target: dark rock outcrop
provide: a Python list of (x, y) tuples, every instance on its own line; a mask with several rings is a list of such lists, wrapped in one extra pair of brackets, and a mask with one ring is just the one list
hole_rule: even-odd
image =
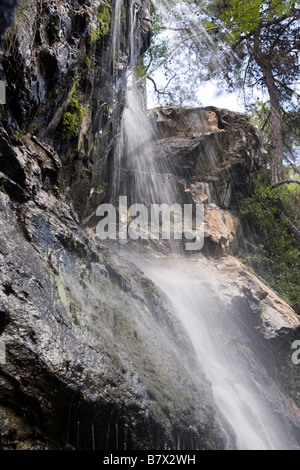
[(149, 111), (149, 119), (158, 132), (158, 138), (156, 146), (157, 161), (167, 161), (170, 168), (182, 184), (183, 178), (185, 192), (191, 194), (193, 199), (205, 196), (208, 198), (195, 202), (214, 202), (222, 208), (234, 208), (237, 203), (237, 194), (246, 195), (250, 193), (260, 162), (260, 137), (246, 115), (212, 107), (200, 108), (184, 108), (173, 106), (169, 106)]
[[(1, 4), (0, 29), (0, 50), (2, 47), (5, 30), (10, 26), (13, 20), (15, 8), (16, 5), (18, 0), (1, 0)], [(1, 63), (0, 66), (1, 68)]]
[(72, 199), (76, 210), (80, 215), (84, 214), (91, 189), (96, 189), (107, 185), (109, 161), (114, 143), (114, 137), (118, 131), (119, 120), (124, 104), (124, 81), (127, 68), (129, 64), (132, 46), (141, 52), (149, 45), (151, 33), (150, 8), (148, 0), (144, 0), (138, 3), (134, 40), (132, 45), (130, 35), (131, 24), (130, 11), (136, 3), (130, 0), (94, 1), (84, 1), (70, 0), (62, 2), (45, 0), (40, 2), (20, 0), (17, 6), (14, 22), (6, 31), (2, 59), (4, 78), (7, 84), (7, 105), (1, 117), (2, 123), (10, 137), (16, 141), (26, 133), (34, 134), (44, 142), (50, 144), (58, 153), (62, 160), (62, 171), (60, 175), (60, 183)]

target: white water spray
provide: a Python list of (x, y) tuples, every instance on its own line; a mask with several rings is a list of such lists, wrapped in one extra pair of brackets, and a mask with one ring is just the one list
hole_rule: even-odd
[(293, 448), (293, 438), (289, 434), (282, 421), (283, 406), (278, 397), (273, 396), (272, 390), (265, 390), (258, 370), (256, 378), (251, 377), (248, 362), (243, 355), (252, 353), (247, 345), (247, 331), (236, 323), (234, 312), (223, 309), (210, 288), (210, 277), (213, 283), (214, 272), (209, 272), (209, 267), (201, 267), (201, 260), (190, 259), (186, 260), (168, 260), (164, 263), (147, 264), (142, 262), (141, 267), (145, 273), (169, 298), (173, 311), (185, 327), (190, 337), (199, 361), (212, 385), (213, 394), (216, 405), (232, 427), (236, 435), (236, 445), (238, 450), (276, 450)]

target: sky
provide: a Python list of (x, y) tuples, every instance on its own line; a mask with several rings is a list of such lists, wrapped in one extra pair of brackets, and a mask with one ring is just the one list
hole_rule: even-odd
[(217, 87), (216, 83), (210, 82), (200, 87), (197, 95), (203, 106), (213, 106), (228, 109), (232, 111), (243, 112), (245, 111), (242, 100), (236, 93), (229, 93)]
[[(197, 98), (201, 103), (201, 106), (213, 106), (228, 109), (232, 111), (245, 112), (242, 98), (236, 93), (229, 93), (224, 90), (220, 89), (217, 84), (212, 81), (205, 84), (198, 89)], [(152, 85), (148, 83), (147, 88), (148, 92), (147, 101), (148, 101), (147, 105), (148, 109), (150, 109), (158, 106), (155, 95), (152, 91)]]

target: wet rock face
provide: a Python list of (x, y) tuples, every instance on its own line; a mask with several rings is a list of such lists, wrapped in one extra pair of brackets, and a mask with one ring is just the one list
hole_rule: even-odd
[(291, 307), (285, 302), (273, 291), (262, 282), (252, 273), (237, 259), (231, 256), (226, 256), (221, 259), (213, 261), (219, 272), (227, 280), (215, 287), (219, 297), (224, 303), (228, 303), (228, 301), (232, 304), (240, 302), (247, 306), (248, 313), (244, 320), (247, 325), (247, 316), (250, 325), (254, 325), (256, 330), (259, 331), (260, 335), (267, 340), (277, 341), (282, 339), (286, 339), (300, 328), (300, 320)]
[[(139, 269), (113, 253), (80, 228), (79, 220), (83, 220), (106, 198), (109, 164), (124, 102), (122, 83), (129, 60), (128, 26), (130, 1), (122, 3), (118, 62), (114, 61), (112, 37), (100, 29), (103, 1), (22, 1), (18, 4), (15, 21), (6, 34), (3, 58), (3, 68), (7, 85), (8, 105), (1, 116), (0, 135), (0, 340), (6, 351), (6, 362), (0, 365), (0, 447), (7, 449), (51, 449), (55, 448), (110, 449), (173, 448), (210, 449), (236, 446), (230, 426), (215, 411), (210, 385), (200, 368), (183, 326), (173, 316), (164, 297)], [(155, 111), (153, 116), (161, 132), (157, 154), (158, 161), (163, 155), (172, 162), (179, 191), (189, 202), (205, 204), (206, 238), (210, 240), (215, 256), (223, 256), (236, 233), (238, 221), (229, 212), (235, 193), (251, 180), (251, 170), (256, 168), (258, 138), (244, 116), (217, 109), (189, 110), (169, 109)], [(238, 280), (232, 281), (234, 299), (245, 304), (252, 328), (261, 327), (264, 339), (285, 336), (298, 325), (288, 307), (282, 317), (283, 305), (241, 269)], [(137, 41), (142, 49), (147, 47), (151, 32), (148, 0), (142, 0), (138, 5)], [(120, 4), (117, 0), (110, 3), (110, 30), (113, 34), (116, 8)], [(259, 306), (262, 302), (265, 307), (263, 321), (259, 322)], [(213, 162), (205, 157), (209, 149), (213, 149)], [(238, 176), (236, 186), (231, 185), (230, 175)], [(66, 113), (73, 115), (73, 121), (63, 119)]]
[(157, 140), (155, 144), (155, 151), (157, 166), (163, 171), (167, 167), (169, 173), (174, 175), (174, 184), (177, 188), (177, 192), (182, 203), (193, 204), (203, 204), (205, 213), (204, 224), (205, 239), (204, 252), (215, 257), (221, 257), (229, 253), (238, 232), (239, 220), (229, 211), (238, 208), (238, 200), (241, 195), (245, 196), (250, 194), (260, 162), (260, 137), (246, 115), (212, 107), (200, 108), (184, 108), (173, 106), (168, 106), (148, 111), (148, 116), (152, 126), (156, 130)]
[(157, 152), (156, 152), (158, 164), (160, 160), (167, 160), (174, 174), (185, 181), (185, 191), (191, 193), (193, 199), (202, 194), (207, 197), (208, 202), (213, 202), (221, 207), (230, 208), (234, 207), (238, 193), (245, 194), (245, 191), (251, 190), (252, 182), (260, 161), (259, 149), (260, 141), (258, 133), (250, 123), (246, 115), (212, 107), (200, 108), (182, 108), (170, 106), (149, 111), (149, 119), (158, 131)]
[[(108, 162), (123, 105), (122, 77), (128, 65), (130, 49), (127, 39), (130, 1), (122, 3), (121, 15), (119, 62), (113, 61), (111, 35), (104, 35), (99, 18), (102, 2), (76, 1), (44, 2), (19, 2), (13, 25), (6, 32), (3, 65), (7, 87), (8, 105), (1, 116), (0, 137), (0, 339), (6, 350), (6, 362), (0, 365), (0, 447), (7, 449), (81, 448), (88, 449), (176, 447), (178, 442), (185, 448), (221, 448), (225, 446), (222, 428), (228, 426), (215, 412), (210, 385), (197, 364), (194, 352), (180, 323), (173, 317), (153, 284), (134, 266), (107, 251), (79, 228), (79, 218), (105, 198)], [(142, 49), (147, 47), (151, 29), (148, 0), (139, 1), (136, 39)], [(66, 112), (78, 117), (78, 129), (68, 138), (63, 118)], [(111, 32), (114, 27), (115, 10), (120, 2), (112, 1), (109, 10)]]
[[(129, 62), (130, 52), (129, 30), (130, 26), (130, 8), (135, 8), (135, 2), (115, 0), (78, 1), (70, 0), (61, 2), (44, 0), (40, 2), (21, 0), (17, 6), (13, 24), (6, 30), (3, 48), (3, 77), (7, 84), (7, 102), (6, 111), (1, 115), (2, 122), (9, 136), (16, 140), (27, 132), (35, 135), (55, 148), (62, 159), (62, 171), (60, 177), (60, 183), (64, 190), (69, 190), (78, 214), (84, 215), (90, 191), (106, 184), (108, 180), (108, 163), (124, 100), (124, 76)], [(137, 3), (137, 22), (135, 30), (135, 46), (141, 51), (148, 47), (151, 34), (150, 8), (148, 0)]]
[[(176, 436), (181, 435), (182, 444), (187, 448), (192, 442), (200, 448), (222, 447), (222, 433), (215, 419), (210, 388), (196, 361), (183, 328), (171, 315), (152, 283), (145, 278), (140, 271), (86, 237), (80, 230), (65, 198), (40, 188), (36, 195), (19, 206), (11, 202), (7, 194), (0, 192), (1, 285), (0, 324), (2, 332), (1, 338), (6, 348), (6, 364), (1, 366), (0, 382), (1, 386), (0, 398), (7, 414), (14, 413), (22, 417), (22, 426), (17, 426), (13, 442), (9, 440), (7, 421), (0, 419), (4, 445), (8, 448), (33, 448), (33, 442), (41, 448), (63, 447), (68, 444), (78, 448), (106, 448), (117, 448), (115, 431), (109, 434), (109, 425), (114, 431), (118, 427), (118, 445), (122, 448), (152, 448), (159, 433), (161, 448), (165, 443), (174, 448)], [(38, 426), (39, 437), (34, 437), (33, 426)], [(54, 444), (50, 439), (51, 435), (56, 439)], [(26, 436), (21, 430), (26, 427)], [(32, 143), (32, 149), (39, 144)]]

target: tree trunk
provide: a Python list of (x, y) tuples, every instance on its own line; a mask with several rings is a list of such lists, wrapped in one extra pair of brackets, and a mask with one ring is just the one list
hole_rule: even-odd
[(146, 81), (147, 81), (145, 77), (139, 77), (138, 78), (133, 68), (132, 74), (133, 84), (135, 87), (136, 92), (141, 106), (144, 111), (148, 110), (147, 109), (147, 94)]
[(283, 127), (280, 105), (280, 100), (279, 93), (274, 80), (271, 61), (267, 55), (261, 52), (259, 35), (256, 35), (254, 43), (254, 56), (255, 60), (262, 70), (270, 99), (270, 109), (273, 144), (273, 152), (271, 166), (271, 178), (272, 176), (271, 184), (276, 185), (283, 180), (283, 166), (284, 150)]
[(272, 172), (272, 185), (275, 185), (279, 183), (283, 180), (283, 159), (284, 153), (283, 134), (282, 119), (280, 106), (279, 93), (275, 84), (270, 65), (266, 64), (263, 68), (263, 71), (265, 78), (266, 85), (269, 93), (270, 98), (271, 110), (271, 119), (273, 139), (273, 152), (271, 168)]

